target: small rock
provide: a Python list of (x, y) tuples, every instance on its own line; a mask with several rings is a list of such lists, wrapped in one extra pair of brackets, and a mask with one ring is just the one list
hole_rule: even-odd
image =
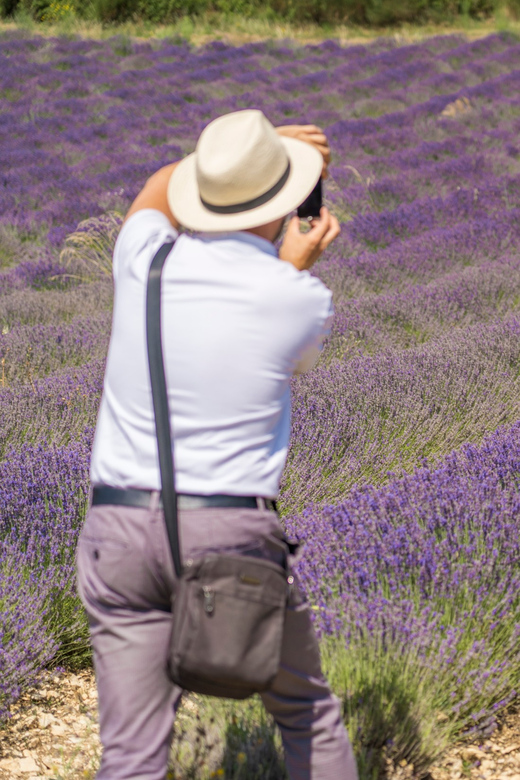
[(482, 750), (474, 746), (470, 746), (461, 750), (461, 758), (465, 761), (473, 763), (475, 761), (484, 759), (487, 755)]
[(56, 719), (51, 713), (43, 712), (38, 719), (39, 728), (44, 729), (51, 725)]
[(451, 757), (450, 761), (449, 759), (449, 764), (452, 769), (453, 772), (460, 772), (462, 768), (462, 759), (457, 757)]
[(57, 721), (50, 726), (50, 730), (54, 737), (55, 736), (61, 736), (65, 734), (66, 732), (66, 727), (62, 722), (58, 721)]
[(11, 771), (16, 771), (18, 767), (18, 761), (10, 758), (0, 760), (0, 770)]
[(27, 756), (19, 760), (18, 765), (19, 771), (23, 773), (28, 773), (35, 772), (39, 773), (39, 767), (33, 757)]

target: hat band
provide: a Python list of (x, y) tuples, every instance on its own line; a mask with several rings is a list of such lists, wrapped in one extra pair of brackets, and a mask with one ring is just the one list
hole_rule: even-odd
[(204, 207), (210, 211), (217, 214), (235, 214), (247, 211), (265, 204), (275, 196), (284, 186), (289, 176), (291, 167), (289, 160), (286, 169), (282, 176), (268, 191), (257, 197), (247, 201), (237, 204), (224, 205), (222, 206), (211, 204), (206, 201), (201, 197), (201, 201)]

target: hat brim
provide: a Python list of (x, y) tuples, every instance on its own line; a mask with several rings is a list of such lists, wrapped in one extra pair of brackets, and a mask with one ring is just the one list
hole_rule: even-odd
[(215, 232), (244, 230), (266, 224), (287, 215), (299, 206), (312, 191), (322, 172), (323, 159), (320, 153), (308, 143), (291, 138), (281, 137), (291, 164), (289, 176), (284, 186), (270, 201), (256, 208), (234, 214), (216, 214), (204, 206), (200, 197), (196, 175), (196, 153), (190, 154), (176, 166), (169, 180), (167, 192), (168, 203), (172, 213), (182, 226), (197, 232)]

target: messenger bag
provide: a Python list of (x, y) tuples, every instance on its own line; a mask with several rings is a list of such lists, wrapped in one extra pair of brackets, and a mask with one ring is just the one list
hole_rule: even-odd
[(287, 566), (287, 555), (283, 566), (270, 560), (234, 552), (210, 553), (182, 563), (181, 558), (170, 417), (162, 347), (161, 320), (161, 281), (164, 264), (175, 242), (163, 244), (153, 258), (148, 275), (146, 299), (146, 323), (148, 356), (158, 448), (164, 515), (177, 582), (171, 601), (173, 621), (169, 663), (169, 674), (172, 681), (185, 690), (226, 698), (243, 699), (255, 693), (269, 689), (279, 669), (286, 607), (293, 581)]

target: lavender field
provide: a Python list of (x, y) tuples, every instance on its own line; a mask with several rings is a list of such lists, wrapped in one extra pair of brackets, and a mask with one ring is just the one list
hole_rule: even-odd
[[(150, 173), (192, 150), (202, 128), (217, 115), (242, 108), (262, 108), (274, 124), (317, 123), (326, 129), (334, 154), (325, 198), (342, 222), (342, 235), (314, 270), (334, 291), (336, 311), (333, 329), (317, 368), (294, 381), (292, 442), (281, 495), (284, 520), (291, 534), (308, 542), (299, 574), (313, 606), (327, 670), (344, 709), (363, 779), (382, 776), (386, 758), (411, 763), (418, 778), (447, 743), (462, 735), (477, 739), (494, 728), (499, 711), (518, 697), (520, 681), (520, 43), (504, 34), (469, 43), (456, 36), (435, 37), (417, 45), (398, 46), (392, 38), (343, 48), (331, 40), (317, 46), (259, 43), (233, 47), (217, 42), (197, 50), (180, 41), (134, 42), (118, 36), (105, 42), (2, 35), (0, 47), (0, 715), (7, 718), (10, 704), (50, 665), (77, 665), (88, 661), (85, 621), (74, 590), (74, 548), (87, 504), (89, 452), (100, 394), (111, 316), (110, 253), (123, 213)], [(246, 735), (244, 778), (282, 778), (278, 759), (262, 769)]]

